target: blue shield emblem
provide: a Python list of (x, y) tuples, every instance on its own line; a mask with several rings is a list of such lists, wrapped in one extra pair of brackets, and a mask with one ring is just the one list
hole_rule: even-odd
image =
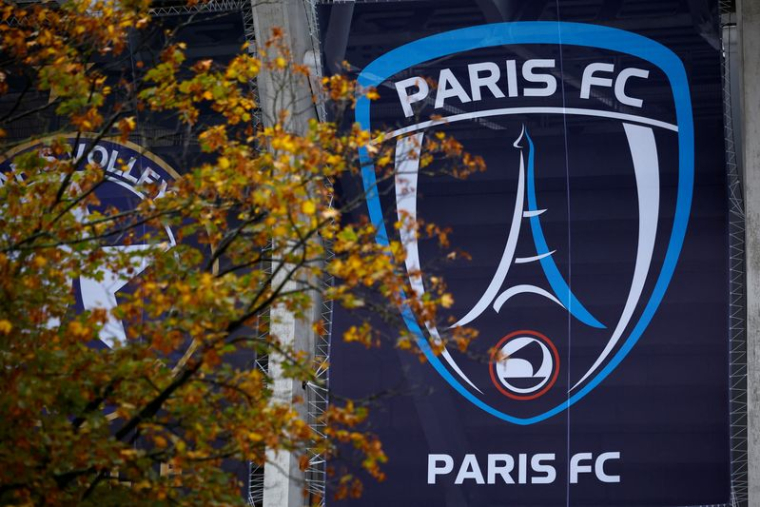
[[(442, 331), (429, 323), (418, 322), (407, 307), (400, 308), (403, 319), (433, 368), (460, 395), (492, 416), (519, 425), (531, 425), (560, 413), (588, 395), (616, 369), (645, 334), (671, 282), (683, 244), (691, 206), (694, 174), (694, 139), (690, 95), (685, 69), (674, 53), (653, 40), (617, 29), (576, 23), (518, 22), (478, 26), (442, 33), (407, 44), (376, 59), (361, 72), (358, 81), (361, 88), (378, 87), (393, 79), (405, 117), (413, 117), (413, 104), (433, 95), (442, 117), (405, 125), (388, 132), (385, 139), (395, 143), (396, 160), (395, 203), (398, 216), (418, 216), (419, 153), (427, 132), (462, 122), (491, 123), (493, 128), (504, 130), (498, 168), (489, 162), (489, 170), (510, 171), (514, 200), (503, 208), (507, 230), (499, 229), (500, 252), (490, 256), (488, 277), (457, 310), (452, 326), (486, 325), (491, 332), (478, 339), (486, 342), (489, 357), (480, 365), (446, 351), (436, 356), (427, 340), (436, 340)], [(594, 269), (594, 248), (580, 249), (545, 225), (560, 204), (567, 209), (559, 220), (569, 232), (583, 212), (613, 216), (612, 204), (590, 191), (572, 207), (568, 182), (566, 198), (549, 197), (537, 178), (552, 171), (550, 162), (563, 152), (568, 181), (575, 175), (570, 155), (577, 136), (568, 125), (576, 116), (616, 125), (620, 148), (614, 157), (602, 162), (627, 167), (634, 197), (626, 206), (635, 210), (636, 234), (626, 244), (632, 260), (625, 277), (612, 280), (608, 297), (584, 282), (584, 269)], [(389, 242), (384, 217), (392, 216), (377, 190), (377, 179), (371, 155), (366, 149), (360, 151), (364, 188), (367, 193), (369, 211), (380, 244)], [(671, 109), (663, 116), (644, 114), (644, 100), (627, 91), (627, 86), (652, 74), (669, 83)], [(408, 78), (408, 70), (427, 63), (457, 58), (473, 54), (469, 67), (469, 90), (447, 67), (440, 71), (436, 92), (418, 76)], [(420, 244), (402, 231), (411, 288), (419, 295), (426, 291), (417, 273), (422, 264)], [(597, 51), (600, 59), (583, 68), (575, 82), (566, 82), (564, 49)], [(564, 145), (558, 148), (540, 136), (542, 119), (551, 117), (563, 120)], [(378, 129), (368, 98), (358, 98), (355, 117), (363, 129)], [(482, 49), (504, 48), (505, 55), (523, 55), (521, 80), (517, 59), (508, 56), (496, 62), (483, 62)], [(513, 303), (526, 297), (540, 302), (535, 309), (510, 314)], [(487, 93), (501, 104), (489, 109), (469, 107)], [(677, 145), (677, 159), (661, 156), (661, 143)], [(594, 137), (586, 131), (585, 163), (592, 160)], [(590, 268), (579, 267), (580, 275), (571, 276), (577, 258), (586, 259)], [(609, 89), (610, 97), (598, 96), (594, 103), (594, 89)], [(638, 63), (616, 67), (612, 62), (628, 58)], [(446, 109), (446, 103), (467, 104), (468, 109)], [(562, 323), (568, 328), (561, 339), (554, 336)], [(520, 277), (521, 269), (531, 269), (534, 275)], [(509, 103), (521, 93), (527, 102)], [(536, 58), (537, 54), (551, 54), (553, 58)], [(535, 55), (530, 61), (521, 51)], [(549, 69), (542, 76), (535, 69)]]

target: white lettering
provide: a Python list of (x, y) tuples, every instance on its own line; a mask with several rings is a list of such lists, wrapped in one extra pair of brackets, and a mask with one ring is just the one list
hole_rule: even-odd
[(508, 93), (509, 97), (517, 97), (518, 95), (517, 75), (516, 64), (516, 60), (507, 60), (506, 63), (507, 73), (508, 89)]
[(627, 81), (630, 77), (635, 77), (645, 79), (649, 77), (649, 72), (646, 70), (634, 68), (627, 68), (620, 72), (616, 79), (614, 88), (615, 98), (623, 104), (639, 108), (643, 106), (643, 100), (630, 97), (625, 93), (625, 88)]
[(534, 472), (539, 473), (544, 473), (544, 476), (533, 476), (531, 479), (531, 483), (536, 484), (546, 484), (553, 483), (556, 478), (556, 471), (553, 465), (542, 464), (542, 461), (554, 461), (556, 455), (552, 453), (545, 453), (543, 454), (536, 454), (531, 459), (531, 467)]
[[(420, 77), (414, 77), (394, 83), (399, 97), (404, 114), (407, 118), (413, 115), (411, 104), (421, 101), (429, 95), (429, 87), (426, 81)], [(408, 93), (409, 89), (414, 87), (418, 88), (417, 91), (411, 94)]]
[(555, 93), (557, 86), (557, 80), (552, 74), (535, 74), (533, 69), (550, 68), (555, 68), (555, 60), (551, 59), (537, 59), (535, 60), (529, 60), (524, 63), (522, 68), (523, 78), (527, 81), (533, 83), (544, 83), (546, 87), (540, 88), (527, 88), (523, 90), (524, 96), (549, 96)]
[[(507, 454), (488, 454), (487, 479), (488, 484), (495, 484), (497, 475), (501, 476), (502, 480), (507, 484), (514, 484), (514, 481), (510, 475), (510, 473), (514, 467), (514, 460), (511, 455)], [(503, 463), (503, 465), (499, 465), (499, 463)]]
[(435, 108), (439, 108), (443, 107), (445, 99), (452, 97), (457, 97), (461, 103), (469, 103), (471, 100), (465, 91), (450, 69), (445, 68), (440, 71), (438, 86), (435, 102)]
[(595, 474), (600, 481), (607, 483), (619, 483), (621, 480), (619, 475), (609, 475), (605, 473), (604, 468), (605, 461), (616, 459), (614, 460), (620, 460), (620, 452), (607, 452), (598, 456), (595, 463)]
[(477, 484), (484, 484), (485, 482), (479, 466), (474, 454), (466, 454), (459, 471), (455, 480), (455, 484), (462, 484), (465, 479), (474, 479)]
[[(497, 98), (503, 98), (505, 95), (497, 85), (500, 75), (499, 67), (495, 63), (489, 62), (470, 64), (468, 67), (471, 89), (472, 100), (477, 101), (481, 100), (481, 88), (487, 87), (493, 96)], [(481, 72), (488, 73), (482, 77)]]
[(137, 162), (137, 158), (131, 158), (127, 166), (126, 170), (122, 171), (121, 176), (129, 181), (133, 183), (137, 183), (137, 178), (131, 175), (131, 172)]
[[(451, 68), (440, 69), (433, 107), (439, 109), (449, 105), (457, 106), (490, 98), (500, 99), (520, 97), (550, 97), (558, 92), (558, 80), (555, 59), (531, 59), (520, 62), (514, 59), (507, 59), (503, 68), (499, 64), (487, 61), (467, 64), (467, 77), (455, 75)], [(645, 79), (649, 77), (650, 71), (638, 68), (624, 68), (617, 75), (615, 65), (611, 63), (594, 62), (589, 64), (583, 69), (580, 86), (580, 98), (589, 100), (595, 88), (609, 88), (617, 102), (623, 105), (639, 108), (643, 107), (643, 100), (631, 95), (629, 91), (631, 78)], [(415, 76), (396, 82), (395, 86), (404, 115), (408, 118), (414, 115), (413, 105), (431, 98), (432, 91), (427, 81), (423, 77)], [(455, 98), (459, 101), (451, 104), (450, 98)], [(606, 105), (613, 106), (611, 102), (604, 100)]]
[(527, 454), (519, 454), (518, 459), (519, 463), (518, 468), (518, 484), (527, 484)]
[[(445, 475), (452, 472), (454, 465), (453, 459), (450, 455), (444, 454), (432, 454), (428, 456), (428, 484), (436, 484), (436, 475)], [(442, 462), (442, 467), (437, 465)]]
[[(95, 164), (99, 166), (104, 169), (107, 167), (108, 159), (108, 151), (104, 147), (99, 145), (95, 145), (88, 155), (87, 159), (88, 163)], [(96, 162), (96, 154), (98, 159)]]
[(585, 99), (589, 99), (591, 86), (598, 86), (611, 87), (613, 82), (612, 79), (607, 78), (597, 77), (593, 74), (597, 72), (613, 73), (614, 69), (614, 65), (605, 63), (592, 63), (585, 68), (582, 76), (581, 85), (580, 98)]
[[(465, 454), (460, 463), (448, 454), (428, 454), (427, 484), (437, 484), (439, 476), (448, 475), (454, 479), (452, 483), (460, 485), (468, 481), (477, 484), (552, 484), (557, 480), (556, 457), (556, 453), (518, 454), (502, 454), (487, 454), (480, 463), (475, 454)], [(591, 452), (581, 452), (570, 457), (570, 484), (578, 484), (581, 474), (588, 474), (596, 480), (605, 483), (621, 483), (621, 475), (612, 475), (605, 469), (610, 461), (620, 460), (621, 452), (606, 452), (595, 457)], [(457, 472), (455, 477), (451, 475), (455, 468)], [(481, 463), (487, 468), (481, 468)]]
[(161, 179), (160, 175), (153, 170), (149, 167), (145, 167), (138, 181), (138, 185), (155, 183)]
[(572, 456), (570, 464), (570, 480), (571, 484), (576, 484), (578, 481), (578, 475), (581, 473), (589, 473), (592, 471), (592, 467), (589, 465), (582, 465), (579, 463), (583, 460), (592, 460), (593, 457), (591, 453), (580, 453)]
[(108, 166), (108, 167), (104, 169), (108, 172), (113, 172), (117, 169), (114, 168), (118, 158), (118, 150), (112, 150)]

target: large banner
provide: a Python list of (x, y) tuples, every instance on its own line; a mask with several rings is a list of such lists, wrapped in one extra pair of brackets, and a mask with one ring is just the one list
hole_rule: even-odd
[[(363, 497), (344, 504), (368, 506), (677, 506), (720, 505), (730, 502), (730, 453), (728, 391), (728, 283), (727, 215), (716, 2), (519, 1), (334, 3), (321, 11), (326, 69), (337, 73), (346, 61), (362, 87), (376, 87), (380, 100), (358, 99), (354, 119), (365, 129), (386, 131), (383, 142), (395, 151), (397, 176), (379, 187), (371, 152), (361, 152), (363, 185), (371, 191), (366, 213), (378, 229), (378, 242), (397, 232), (388, 224), (405, 215), (452, 228), (452, 247), (469, 252), (471, 259), (445, 259), (436, 245), (405, 236), (407, 272), (443, 275), (455, 299), (446, 326), (406, 320), (426, 361), (387, 345), (371, 352), (338, 339), (351, 316), (335, 313), (330, 384), (335, 395), (364, 398), (375, 393), (397, 393), (374, 402), (368, 428), (380, 435), (389, 458), (385, 482), (366, 481)], [(419, 166), (420, 149), (439, 131), (452, 136), (487, 163), (487, 171), (462, 180)], [(470, 326), (480, 333), (466, 354), (451, 348), (434, 355), (428, 340), (444, 334), (448, 327)], [(426, 285), (413, 275), (409, 283), (419, 295)]]

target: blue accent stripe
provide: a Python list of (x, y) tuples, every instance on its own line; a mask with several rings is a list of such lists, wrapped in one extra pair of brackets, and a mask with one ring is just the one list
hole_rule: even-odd
[[(548, 255), (540, 260), (541, 265), (548, 280), (555, 294), (572, 315), (585, 324), (595, 328), (602, 329), (607, 328), (589, 312), (575, 296), (561, 274), (552, 256)], [(528, 205), (530, 211), (538, 211), (535, 186), (534, 155), (534, 145), (526, 128), (525, 135), (529, 145), (528, 166)], [(546, 254), (550, 252), (542, 230), (539, 216), (531, 216), (530, 221), (532, 234), (538, 255)]]
[[(547, 419), (563, 411), (581, 399), (602, 382), (620, 363), (637, 343), (651, 321), (661, 302), (671, 280), (682, 248), (691, 207), (694, 178), (694, 145), (692, 109), (686, 72), (681, 61), (671, 50), (652, 40), (636, 34), (613, 28), (579, 23), (537, 21), (489, 24), (446, 32), (418, 40), (389, 52), (369, 64), (357, 79), (360, 89), (379, 86), (382, 82), (401, 71), (427, 61), (448, 55), (491, 46), (518, 44), (556, 44), (597, 48), (625, 53), (645, 60), (660, 68), (668, 78), (674, 95), (679, 151), (679, 176), (674, 222), (664, 262), (651, 296), (631, 334), (609, 362), (582, 388), (565, 401), (544, 413), (530, 418), (515, 417), (498, 410), (479, 399), (452, 376), (432, 350), (410, 309), (404, 304), (400, 311), (410, 331), (416, 336), (418, 345), (437, 372), (466, 399), (486, 412), (502, 420), (520, 425), (530, 425)], [(377, 242), (387, 246), (388, 239), (376, 185), (374, 166), (367, 150), (362, 148), (359, 153), (370, 218), (377, 230)], [(364, 130), (371, 130), (370, 100), (359, 92), (356, 105), (356, 120)]]

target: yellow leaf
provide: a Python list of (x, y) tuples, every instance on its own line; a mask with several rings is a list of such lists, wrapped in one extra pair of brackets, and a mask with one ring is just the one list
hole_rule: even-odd
[(309, 200), (302, 202), (301, 209), (304, 214), (310, 215), (313, 215), (316, 211), (316, 207), (313, 201)]

